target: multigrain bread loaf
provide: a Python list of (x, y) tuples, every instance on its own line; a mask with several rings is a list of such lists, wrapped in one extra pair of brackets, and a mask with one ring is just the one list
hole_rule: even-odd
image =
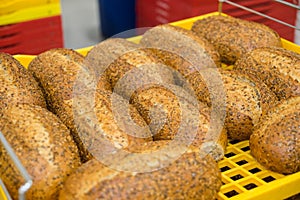
[[(223, 158), (225, 149), (227, 144), (227, 137), (226, 130), (222, 127), (221, 120), (214, 117), (211, 113), (211, 109), (205, 104), (197, 101), (195, 97), (194, 98), (182, 88), (174, 85), (166, 87), (154, 84), (143, 88), (142, 87), (135, 91), (131, 97), (130, 101), (137, 109), (141, 114), (149, 126), (155, 140), (163, 140), (178, 139), (186, 142), (186, 144), (193, 146), (211, 154), (215, 160), (219, 160)], [(204, 143), (211, 144), (205, 146)]]
[(46, 108), (46, 103), (41, 89), (36, 81), (32, 75), (12, 56), (8, 54), (0, 52), (0, 97), (1, 95), (0, 102), (0, 112), (8, 106), (12, 104), (25, 103), (36, 105)]
[[(178, 131), (182, 112), (182, 107), (175, 103), (177, 97), (172, 92), (168, 91), (173, 84), (173, 73), (174, 69), (158, 59), (154, 52), (148, 49), (129, 42), (121, 39), (112, 39), (99, 44), (91, 50), (94, 52), (89, 53), (87, 57), (92, 56), (91, 63), (96, 63), (93, 65), (105, 68), (102, 73), (106, 75), (111, 84), (113, 90), (130, 101), (137, 109), (150, 127), (151, 131), (155, 140), (166, 139), (173, 139)], [(207, 131), (214, 128), (210, 127), (210, 116), (208, 113), (206, 117), (202, 115), (201, 124), (195, 127), (199, 128), (198, 136), (195, 140), (194, 144), (200, 146), (206, 139), (211, 142), (211, 147), (207, 146), (206, 150), (213, 154), (218, 161), (223, 157), (224, 150), (227, 143), (227, 138), (225, 130), (219, 129)], [(165, 107), (155, 111), (154, 107), (159, 105)], [(190, 104), (189, 112), (192, 112), (192, 107), (198, 111), (198, 110)], [(195, 123), (200, 119), (193, 116), (193, 120)], [(183, 98), (188, 99), (188, 96), (180, 94)], [(186, 100), (184, 106), (189, 107)], [(108, 53), (108, 58), (103, 57)], [(212, 134), (213, 131), (214, 136), (206, 136)], [(108, 60), (112, 60), (111, 64)], [(190, 137), (188, 133), (186, 137)], [(192, 132), (192, 127), (189, 132)]]
[[(147, 172), (121, 171), (115, 170), (104, 165), (100, 162), (96, 160), (91, 160), (85, 164), (69, 177), (65, 184), (64, 189), (60, 194), (60, 200), (70, 199), (74, 200), (78, 199), (82, 200), (87, 199), (153, 199), (157, 200), (162, 199), (216, 199), (219, 190), (221, 186), (221, 179), (219, 170), (215, 161), (209, 156), (200, 157), (198, 153), (190, 151), (184, 153), (168, 165), (162, 168), (165, 156), (170, 159), (174, 154), (172, 151), (167, 154), (163, 154), (159, 157), (153, 157), (151, 154), (160, 149), (159, 147), (164, 147), (165, 141), (155, 141), (150, 145), (145, 145), (151, 149), (140, 149), (144, 154), (148, 153), (150, 157), (145, 157), (145, 162), (138, 162), (140, 161), (132, 158), (136, 155), (131, 154), (124, 160), (120, 159), (117, 161), (118, 165), (124, 165), (124, 168), (129, 167), (129, 170), (132, 166), (141, 165), (140, 168), (153, 169)], [(128, 160), (133, 161), (128, 163)]]
[(162, 62), (149, 53), (144, 52), (143, 48), (136, 44), (127, 40), (119, 38), (112, 38), (95, 45), (87, 55), (85, 59), (89, 68), (96, 72), (97, 76), (105, 76), (111, 85), (111, 88), (116, 92), (120, 94), (126, 99), (130, 99), (130, 89), (134, 89), (133, 87), (145, 84), (152, 81), (159, 82), (173, 83), (173, 73), (166, 67), (164, 67)]
[[(207, 86), (205, 82), (207, 76), (203, 77), (202, 75), (211, 73), (214, 74), (209, 68), (214, 68), (221, 67), (221, 62), (219, 53), (214, 48), (205, 38), (199, 37), (194, 33), (192, 31), (171, 25), (166, 24), (164, 25), (160, 25), (150, 29), (144, 33), (140, 42), (141, 46), (147, 48), (147, 52), (151, 52), (158, 58), (163, 61), (164, 64), (172, 69), (175, 82), (178, 85), (182, 85), (186, 82), (189, 82), (194, 89), (199, 88), (198, 92), (200, 92), (209, 99), (209, 94)], [(207, 73), (204, 71), (210, 71)]]
[(70, 129), (74, 139), (77, 144), (79, 148), (79, 152), (83, 161), (90, 159), (92, 157), (82, 143), (75, 126), (73, 112), (73, 88), (76, 82), (79, 81), (79, 74), (87, 74), (93, 82), (93, 74), (86, 70), (84, 66), (84, 57), (78, 53), (73, 50), (69, 49), (51, 49), (40, 54), (33, 59), (30, 63), (28, 69), (39, 83), (43, 89), (49, 110), (56, 114), (66, 126)]
[(234, 66), (234, 69), (241, 71), (244, 73), (252, 75), (259, 78), (262, 81), (275, 93), (279, 100), (280, 100), (295, 96), (300, 96), (300, 55), (296, 53), (286, 49), (277, 47), (265, 47), (256, 49), (248, 53), (237, 61)]
[(142, 49), (140, 50), (135, 50), (127, 53), (121, 56), (114, 62), (109, 66), (107, 70), (107, 74), (112, 85), (113, 90), (123, 96), (124, 98), (129, 99), (132, 93), (132, 91), (139, 87), (152, 83), (169, 84), (173, 84), (173, 75), (171, 70), (167, 67), (163, 65), (160, 61), (150, 54)]
[(223, 87), (222, 89), (222, 80), (220, 75), (218, 71), (219, 68), (213, 66), (207, 67), (210, 65), (198, 65), (193, 61), (189, 60), (184, 57), (180, 56), (179, 54), (175, 53), (165, 50), (157, 48), (147, 48), (143, 50), (155, 55), (159, 59), (168, 67), (172, 69), (176, 85), (183, 86), (190, 89), (190, 91), (193, 91), (198, 100), (204, 102), (210, 106), (212, 105), (211, 97), (217, 101), (218, 100), (217, 96), (222, 96)]
[(144, 33), (142, 38), (140, 42), (141, 45), (148, 48), (155, 48), (155, 49), (168, 51), (182, 57), (195, 65), (197, 63), (198, 67), (202, 68), (205, 67), (220, 67), (221, 65), (220, 55), (215, 49), (212, 44), (203, 37), (199, 37), (193, 32), (189, 30), (171, 25), (167, 24), (163, 24), (150, 29)]
[[(81, 137), (81, 139), (92, 155), (98, 158), (105, 154), (133, 146), (153, 140), (152, 135), (146, 123), (135, 108), (119, 95), (106, 90), (97, 90), (90, 96), (83, 92), (80, 97), (76, 97), (76, 101), (73, 106), (74, 114), (76, 116), (75, 122), (77, 126), (77, 130)], [(94, 98), (94, 102), (90, 99)]]
[(294, 173), (300, 171), (300, 127), (300, 97), (294, 97), (283, 101), (272, 109), (262, 118), (260, 122), (255, 128), (253, 133), (250, 138), (250, 147), (251, 153), (256, 160), (264, 166), (269, 169), (279, 173), (287, 174)]
[(244, 20), (228, 16), (218, 15), (210, 16), (195, 22), (192, 27), (192, 31), (193, 31), (198, 35), (205, 38), (214, 45), (215, 49), (220, 53), (222, 62), (229, 64), (233, 64), (235, 61), (246, 53), (251, 51), (257, 48), (262, 47), (275, 46), (280, 47), (282, 46), (281, 42), (280, 37), (276, 32), (267, 26), (259, 23)]
[(258, 122), (259, 118), (273, 105), (277, 103), (277, 99), (273, 92), (271, 92), (267, 86), (257, 78), (253, 76), (244, 74), (234, 70), (235, 71), (224, 70), (220, 68), (206, 68), (199, 70), (189, 62), (175, 54), (161, 50), (152, 48), (146, 50), (155, 54), (168, 66), (179, 73), (182, 78), (180, 82), (182, 83), (184, 88), (194, 94), (199, 101), (205, 103), (210, 107), (214, 106), (220, 113), (220, 118), (222, 115), (222, 111), (226, 106), (226, 113), (225, 126), (231, 139), (243, 140), (248, 139), (252, 131), (253, 125)]
[[(44, 199), (50, 200), (57, 199), (59, 191), (62, 189), (62, 185), (69, 174), (81, 165), (77, 147), (73, 140), (69, 130), (55, 115), (46, 109), (39, 106), (26, 104), (10, 105), (1, 115), (0, 120), (0, 129), (6, 139), (13, 149), (15, 153), (29, 174), (33, 181), (32, 186), (26, 194), (26, 199)], [(0, 164), (1, 178), (7, 188), (13, 199), (18, 199), (18, 190), (24, 183), (22, 176), (2, 145), (0, 147)]]
[[(29, 69), (40, 83), (43, 87), (48, 101), (48, 104), (52, 111), (57, 114), (64, 123), (69, 127), (80, 150), (81, 157), (84, 162), (92, 158), (92, 156), (89, 150), (91, 144), (96, 145), (92, 147), (95, 149), (98, 145), (91, 142), (99, 137), (100, 142), (104, 138), (115, 145), (116, 148), (126, 147), (130, 143), (126, 132), (118, 128), (124, 120), (128, 120), (128, 118), (120, 119), (119, 125), (114, 119), (114, 115), (110, 100), (111, 91), (103, 89), (101, 86), (111, 84), (105, 79), (97, 80), (95, 73), (87, 67), (83, 57), (79, 54), (72, 50), (64, 49), (54, 49), (45, 52), (37, 56), (29, 65)], [(142, 124), (146, 125), (135, 109), (130, 109), (132, 117)], [(149, 129), (145, 127), (146, 135), (144, 138), (137, 138), (138, 141), (147, 141), (152, 139)], [(122, 125), (126, 128), (129, 126)], [(90, 128), (93, 124), (94, 128)], [(102, 132), (97, 129), (102, 129)], [(92, 134), (98, 134), (97, 136)], [(121, 141), (123, 139), (126, 141)]]
[(274, 93), (263, 83), (254, 77), (243, 74), (238, 71), (232, 70), (227, 70), (219, 69), (222, 78), (226, 95), (226, 113), (225, 126), (227, 130), (229, 138), (236, 140), (248, 140), (253, 131), (253, 128), (259, 121), (262, 115), (263, 115), (271, 108), (278, 103), (278, 101)]
[(133, 50), (139, 49), (139, 45), (135, 43), (129, 41), (125, 39), (119, 38), (109, 38), (97, 44), (87, 53), (86, 60), (88, 64), (87, 67), (88, 67), (95, 71), (98, 76), (104, 73), (106, 69), (111, 63), (117, 59), (122, 55)]

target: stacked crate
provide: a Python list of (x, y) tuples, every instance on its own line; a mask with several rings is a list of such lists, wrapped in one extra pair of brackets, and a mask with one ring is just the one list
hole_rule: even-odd
[(4, 52), (12, 54), (30, 54), (35, 55), (49, 49), (63, 47), (63, 36), (61, 12), (60, 1), (58, 0), (0, 0), (0, 52)]
[[(218, 0), (147, 0), (136, 0), (136, 25), (138, 28), (145, 27), (152, 27), (159, 24), (163, 24), (208, 13), (218, 11)], [(296, 9), (276, 2), (272, 0), (257, 0), (253, 1), (239, 0), (230, 0), (235, 3), (281, 20), (290, 24), (294, 25), (296, 18)], [(241, 9), (235, 6), (225, 3), (224, 2), (222, 12), (229, 15), (239, 18), (265, 24), (277, 31), (281, 37), (294, 42), (294, 31), (293, 29), (261, 16)], [(297, 0), (284, 0), (287, 2), (296, 4)]]

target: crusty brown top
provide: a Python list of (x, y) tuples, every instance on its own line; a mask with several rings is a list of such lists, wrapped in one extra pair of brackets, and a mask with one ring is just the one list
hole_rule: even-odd
[[(80, 159), (77, 147), (72, 138), (69, 130), (55, 115), (46, 109), (39, 106), (26, 104), (10, 105), (0, 117), (0, 129), (27, 171), (32, 178), (33, 184), (31, 188), (26, 194), (27, 199), (56, 199), (64, 181), (68, 175), (80, 165)], [(17, 169), (1, 145), (0, 162), (1, 178), (14, 199), (18, 199), (18, 188), (25, 183)]]
[[(84, 66), (84, 57), (76, 51), (69, 49), (60, 48), (56, 49), (52, 49), (44, 52), (35, 57), (28, 66), (28, 70), (31, 72), (42, 87), (46, 98), (49, 110), (55, 113), (69, 129), (71, 129), (72, 134), (79, 148), (83, 161), (90, 159), (92, 157), (83, 146), (81, 140), (78, 135), (74, 122), (73, 107), (73, 99), (75, 83), (76, 83), (77, 92), (81, 90), (80, 86), (81, 82), (95, 84), (95, 75)], [(83, 86), (82, 90), (86, 88)]]
[[(148, 127), (138, 113), (134, 108), (130, 108), (130, 114), (128, 118), (119, 119), (119, 125), (116, 121), (114, 114), (112, 111), (111, 96), (112, 92), (99, 87), (99, 83), (96, 83), (96, 79), (95, 72), (87, 67), (83, 56), (72, 50), (66, 49), (53, 49), (38, 55), (30, 64), (28, 69), (32, 71), (43, 86), (48, 98), (49, 104), (51, 108), (72, 131), (74, 139), (79, 147), (83, 162), (89, 159), (93, 156), (89, 152), (90, 145), (94, 143), (95, 138), (93, 134), (98, 133), (100, 138), (104, 137), (110, 141), (116, 148), (126, 147), (132, 143), (153, 140)], [(129, 127), (126, 123), (132, 116), (136, 123), (142, 126), (145, 125), (145, 135), (136, 138), (126, 134), (126, 132), (120, 128)], [(104, 136), (100, 134), (99, 126), (103, 131)], [(125, 101), (120, 97), (121, 101)], [(120, 107), (119, 104), (115, 107)]]
[(6, 53), (0, 52), (0, 97), (1, 95), (0, 102), (0, 113), (4, 109), (9, 105), (12, 104), (25, 103), (37, 105), (44, 107), (46, 107), (46, 103), (41, 89), (36, 81), (32, 75), (12, 56)]
[(225, 122), (228, 132), (229, 138), (237, 140), (244, 140), (249, 138), (253, 130), (253, 126), (258, 123), (262, 115), (266, 113), (271, 107), (278, 103), (278, 101), (274, 93), (270, 91), (266, 85), (252, 77), (235, 70), (220, 70), (224, 83), (224, 87), (226, 91), (226, 104), (227, 114)]
[[(98, 90), (91, 96), (77, 98), (74, 113), (77, 116), (75, 121), (76, 123), (78, 133), (79, 133), (84, 144), (93, 155), (95, 157), (102, 157), (102, 154), (105, 154), (105, 148), (113, 149), (117, 150), (130, 147), (147, 141), (152, 141), (152, 135), (147, 125), (136, 109), (120, 96), (109, 91), (103, 90)], [(90, 100), (94, 97), (94, 102)]]
[[(60, 200), (73, 199), (133, 199), (213, 199), (217, 198), (217, 193), (221, 185), (220, 173), (215, 162), (211, 157), (207, 156), (202, 158), (194, 151), (189, 153), (185, 153), (169, 165), (163, 168), (160, 168), (154, 171), (141, 173), (131, 172), (117, 171), (104, 166), (103, 164), (96, 160), (92, 160), (85, 164), (69, 177), (65, 184), (65, 186), (60, 195)], [(159, 166), (160, 161), (153, 158), (145, 162), (140, 165)], [(125, 159), (131, 159), (131, 155)], [(121, 166), (123, 161), (119, 160)]]
[(138, 45), (125, 39), (121, 38), (109, 38), (99, 43), (92, 48), (88, 53), (86, 57), (86, 63), (88, 63), (87, 67), (88, 67), (95, 71), (97, 75), (99, 75), (103, 73), (108, 66), (122, 55), (128, 52), (138, 49), (139, 47)]
[(300, 120), (300, 97), (294, 97), (283, 101), (279, 104), (271, 109), (261, 120), (259, 124), (255, 127), (254, 132), (250, 138), (250, 145), (251, 153), (261, 164), (270, 169), (280, 173), (288, 174), (300, 171), (300, 141), (299, 137), (300, 133), (299, 124)]
[(286, 49), (278, 47), (265, 47), (261, 48), (258, 48), (248, 53), (235, 63), (234, 68), (244, 73), (252, 75), (258, 78), (266, 84), (276, 95), (280, 100), (288, 98), (292, 96), (300, 96), (300, 55), (296, 53)]
[(159, 50), (163, 50), (168, 51), (182, 57), (190, 62), (194, 64), (201, 65), (201, 67), (221, 67), (220, 57), (219, 53), (215, 49), (205, 38), (196, 35), (192, 31), (166, 24), (164, 25), (160, 25), (150, 29), (144, 33), (142, 38), (140, 42), (141, 45), (148, 48), (156, 48)]
[(228, 16), (216, 15), (214, 16), (210, 16), (203, 19), (197, 21), (193, 24), (192, 29), (196, 34), (205, 38), (212, 43), (221, 56), (222, 62), (232, 64), (239, 58), (246, 53), (260, 47), (271, 46), (275, 46), (282, 47), (280, 36), (276, 32), (267, 26), (259, 23), (244, 20)]
[(172, 71), (153, 55), (142, 48), (127, 52), (121, 55), (113, 62), (109, 65), (106, 71), (107, 76), (109, 80), (114, 91), (129, 100), (134, 90), (138, 89), (138, 88), (148, 84), (154, 83), (169, 84), (174, 82), (173, 77)]

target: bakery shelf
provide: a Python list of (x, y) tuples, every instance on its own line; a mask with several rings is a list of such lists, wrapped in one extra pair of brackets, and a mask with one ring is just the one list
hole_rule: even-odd
[[(222, 200), (266, 200), (265, 199), (280, 200), (287, 198), (296, 194), (300, 193), (300, 172), (289, 175), (284, 175), (276, 173), (266, 169), (257, 162), (255, 160), (250, 154), (249, 141), (235, 142), (237, 141), (232, 141), (228, 144), (224, 159), (218, 163), (220, 169), (222, 173), (222, 180), (223, 184), (219, 193), (219, 199)], [(189, 29), (190, 29), (194, 21), (212, 15), (219, 15), (218, 11), (204, 15), (183, 20), (172, 23), (174, 25)], [(300, 46), (292, 43), (286, 40), (282, 39), (282, 41), (284, 48), (300, 53)], [(26, 68), (34, 56), (29, 55), (14, 55)], [(88, 47), (76, 50), (83, 55), (86, 55), (87, 53), (92, 47)], [(128, 39), (134, 42), (139, 42), (141, 36)]]

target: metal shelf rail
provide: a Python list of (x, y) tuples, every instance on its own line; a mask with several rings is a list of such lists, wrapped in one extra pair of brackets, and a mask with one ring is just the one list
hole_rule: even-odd
[[(20, 200), (25, 200), (25, 195), (32, 185), (32, 180), (30, 176), (25, 168), (22, 164), (19, 159), (10, 145), (7, 141), (2, 132), (0, 130), (0, 140), (3, 145), (3, 146), (15, 165), (19, 171), (21, 175), (25, 181), (25, 183), (19, 187), (21, 188), (18, 189), (19, 199)], [(0, 177), (0, 184), (2, 187), (3, 191), (6, 196), (7, 200), (11, 200), (11, 197), (8, 192)]]
[[(247, 11), (261, 16), (274, 21), (276, 22), (295, 29), (297, 30), (300, 30), (300, 27), (296, 27), (296, 26), (290, 24), (278, 19), (267, 15), (263, 13), (257, 11), (246, 7), (232, 1), (228, 0), (219, 0), (218, 11), (219, 13), (223, 13), (222, 12), (223, 3), (226, 3), (239, 8)], [(299, 10), (300, 10), (300, 6), (283, 0), (274, 0), (274, 1), (285, 5), (296, 9)]]

